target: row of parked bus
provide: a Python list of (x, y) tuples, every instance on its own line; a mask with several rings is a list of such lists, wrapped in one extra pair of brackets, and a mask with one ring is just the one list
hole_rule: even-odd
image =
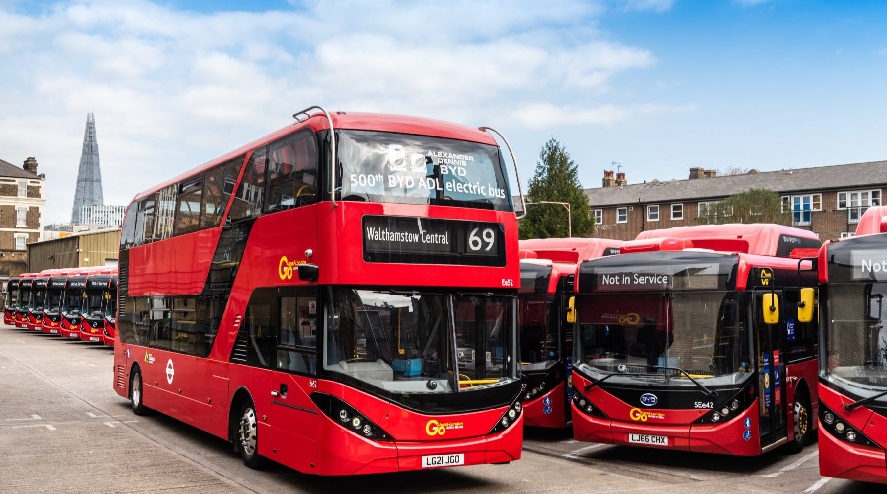
[[(126, 211), (119, 254), (119, 292), (112, 387), (140, 415), (153, 409), (232, 443), (246, 465), (257, 468), (267, 458), (306, 474), (351, 475), (509, 462), (521, 458), (524, 424), (572, 428), (577, 440), (751, 456), (782, 446), (800, 450), (819, 425), (823, 461), (842, 465), (823, 474), (849, 476), (864, 468), (871, 479), (885, 479), (887, 396), (883, 374), (887, 342), (881, 306), (887, 261), (884, 234), (825, 244), (809, 231), (757, 224), (648, 231), (629, 243), (542, 240), (520, 244), (507, 164), (516, 164), (507, 141), (497, 131), (408, 116), (330, 112), (316, 106), (297, 113), (290, 125), (137, 194)], [(881, 215), (874, 231), (887, 231)]]
[(855, 237), (822, 243), (809, 231), (773, 225), (734, 225), (675, 228), (642, 232), (635, 241), (619, 242), (597, 239), (550, 239), (521, 241), (521, 280), (519, 300), (520, 345), (525, 424), (540, 427), (572, 427), (575, 439), (602, 443), (737, 455), (757, 455), (779, 447), (798, 453), (818, 431), (821, 475), (887, 483), (887, 315), (882, 304), (887, 291), (887, 207), (869, 208), (858, 225)]
[(113, 346), (116, 332), (117, 280), (117, 267), (86, 267), (65, 269), (49, 269), (36, 273), (25, 273), (7, 280), (3, 318), (5, 324), (49, 334), (56, 334), (67, 339), (76, 339)]

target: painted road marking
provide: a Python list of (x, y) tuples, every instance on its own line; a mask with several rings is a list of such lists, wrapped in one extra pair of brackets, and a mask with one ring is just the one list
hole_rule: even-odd
[(818, 451), (814, 451), (789, 465), (784, 467), (777, 472), (765, 475), (762, 475), (762, 477), (769, 478), (774, 478), (779, 476), (791, 470), (792, 470), (818, 455)]
[(50, 431), (56, 431), (57, 429), (53, 426), (49, 424), (39, 424), (35, 425), (29, 425), (15, 426), (11, 428), (26, 428), (43, 427), (47, 428)]
[(824, 477), (803, 492), (806, 492), (804, 493), (815, 492), (828, 482), (832, 478), (828, 477)]
[(599, 443), (597, 444), (593, 444), (589, 446), (578, 449), (566, 454), (560, 455), (565, 458), (578, 459), (586, 459), (582, 455), (595, 449), (603, 447), (608, 445)]
[(37, 420), (43, 420), (41, 419), (43, 418), (36, 414), (32, 414), (30, 418), (23, 418), (5, 419), (8, 421), (18, 421)]

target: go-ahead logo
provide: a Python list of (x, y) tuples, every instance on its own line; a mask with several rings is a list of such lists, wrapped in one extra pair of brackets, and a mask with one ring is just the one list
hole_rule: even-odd
[(306, 261), (290, 261), (286, 256), (282, 256), (279, 263), (279, 276), (281, 280), (289, 280), (293, 278), (293, 274), (296, 266), (300, 264), (304, 264)]
[(425, 427), (426, 434), (430, 436), (439, 435), (443, 436), (447, 430), (456, 430), (464, 428), (464, 422), (440, 422), (434, 419), (430, 419), (426, 424), (426, 429)]
[(645, 422), (649, 419), (664, 420), (665, 418), (665, 414), (657, 412), (650, 412), (642, 410), (638, 408), (632, 408), (629, 413), (630, 420), (636, 421)]

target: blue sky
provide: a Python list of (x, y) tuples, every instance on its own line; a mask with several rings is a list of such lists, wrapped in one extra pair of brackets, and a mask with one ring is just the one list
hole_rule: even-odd
[(207, 2), (131, 0), (24, 1), (0, 0), (0, 158), (17, 165), (35, 155), (47, 180), (45, 223), (68, 222), (87, 112), (95, 113), (106, 204), (125, 204), (140, 191), (291, 122), (291, 113), (316, 103), (330, 110), (387, 112), (434, 117), (474, 126), (487, 125), (501, 130), (515, 149), (524, 186), (533, 174), (543, 144), (554, 136), (576, 161), (584, 187), (599, 187), (604, 169), (620, 168), (630, 183), (687, 178), (689, 167), (773, 170), (887, 159), (887, 37), (883, 33), (887, 2), (792, 0), (745, 0), (453, 1), (445, 2), (384, 0)]

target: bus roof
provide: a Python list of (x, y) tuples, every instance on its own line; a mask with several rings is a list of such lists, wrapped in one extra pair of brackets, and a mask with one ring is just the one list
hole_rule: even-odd
[(867, 209), (860, 219), (856, 229), (855, 236), (882, 233), (887, 233), (887, 206), (875, 206)]
[(815, 249), (822, 245), (818, 235), (811, 231), (787, 226), (771, 224), (730, 224), (726, 225), (704, 225), (651, 230), (641, 232), (634, 241), (627, 241), (620, 251), (624, 253), (657, 250), (683, 250), (693, 248), (724, 252), (732, 252), (783, 257), (792, 257), (792, 252), (802, 248), (804, 256), (809, 254), (808, 249)]
[(521, 258), (528, 258), (549, 259), (556, 262), (578, 263), (583, 260), (598, 258), (606, 255), (618, 253), (618, 249), (625, 242), (617, 240), (596, 238), (549, 238), (545, 239), (535, 239), (519, 240), (519, 246), (521, 253)]
[[(370, 130), (417, 135), (424, 135), (471, 141), (496, 146), (497, 142), (489, 133), (472, 127), (434, 119), (401, 115), (365, 113), (331, 112), (330, 114), (335, 130)], [(328, 129), (330, 124), (323, 113), (314, 113), (308, 118), (300, 122), (293, 123), (220, 156), (140, 193), (135, 196), (133, 203), (154, 192), (224, 162), (244, 155), (253, 149), (303, 128), (311, 128), (317, 131)]]

